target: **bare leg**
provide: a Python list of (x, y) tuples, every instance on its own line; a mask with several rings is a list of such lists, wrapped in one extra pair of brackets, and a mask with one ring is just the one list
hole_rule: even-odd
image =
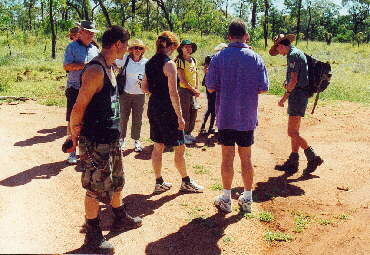
[(309, 147), (306, 141), (303, 137), (300, 136), (299, 131), (300, 126), (301, 118), (300, 116), (289, 116), (288, 125), (288, 135), (291, 139), (291, 142), (292, 152), (298, 152), (299, 148), (307, 149)]
[(162, 160), (162, 156), (164, 148), (164, 144), (160, 143), (154, 143), (154, 147), (152, 153), (152, 166), (155, 174), (155, 178), (157, 178), (161, 177)]
[(254, 171), (251, 160), (251, 147), (238, 147), (238, 150), (241, 163), (241, 173), (245, 190), (252, 190)]
[(99, 211), (99, 203), (96, 199), (92, 197), (94, 195), (87, 196), (88, 192), (86, 192), (85, 201), (85, 215), (86, 219), (94, 219), (98, 217)]
[(121, 206), (122, 204), (122, 199), (121, 194), (122, 192), (120, 191), (116, 191), (118, 192), (114, 192), (112, 198), (111, 205), (113, 208), (117, 208)]
[(174, 159), (175, 165), (181, 176), (183, 178), (187, 176), (186, 167), (184, 156), (185, 149), (185, 145), (179, 145), (181, 146), (176, 146), (174, 149), (175, 154)]
[(224, 189), (229, 190), (231, 189), (234, 173), (233, 164), (235, 153), (235, 147), (233, 146), (226, 146), (222, 145), (222, 156), (221, 173), (223, 185)]

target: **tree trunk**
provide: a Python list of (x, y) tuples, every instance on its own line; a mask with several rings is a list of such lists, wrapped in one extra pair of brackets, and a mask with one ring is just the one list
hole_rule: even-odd
[(84, 17), (82, 13), (78, 7), (69, 1), (66, 1), (66, 5), (69, 6), (74, 9), (77, 13), (79, 17), (79, 19), (82, 19), (80, 20), (84, 19)]
[(98, 0), (100, 6), (102, 10), (104, 16), (106, 20), (107, 26), (112, 26), (111, 20), (110, 19), (109, 14), (103, 2), (103, 0)]
[(167, 10), (165, 6), (164, 0), (155, 0), (158, 6), (159, 7), (160, 7), (164, 15), (165, 20), (166, 20), (169, 27), (170, 31), (173, 31), (174, 26), (170, 16), (170, 14)]
[(131, 9), (132, 13), (131, 20), (131, 32), (134, 37), (136, 32), (134, 28), (135, 27), (135, 23), (136, 7), (136, 0), (131, 0)]
[(90, 20), (89, 14), (90, 10), (88, 9), (90, 9), (90, 5), (89, 0), (83, 0), (81, 1), (83, 8), (83, 15), (85, 20)]
[(307, 8), (308, 10), (309, 18), (306, 31), (306, 40), (308, 46), (308, 42), (310, 38), (311, 22), (312, 18), (311, 7), (311, 1), (308, 1), (308, 8)]
[(296, 45), (297, 45), (299, 40), (300, 34), (300, 26), (301, 16), (302, 0), (299, 0), (298, 3), (298, 7), (297, 22), (297, 26), (296, 28), (297, 32), (296, 41)]
[(268, 13), (269, 5), (268, 0), (264, 0), (265, 7), (264, 24), (263, 26), (264, 34), (265, 48), (267, 48), (268, 32)]
[(51, 39), (52, 41), (52, 52), (51, 56), (54, 60), (56, 57), (56, 36), (54, 20), (53, 15), (53, 0), (49, 0), (49, 13), (50, 23), (52, 35)]
[(41, 20), (44, 21), (44, 1), (41, 1)]
[(28, 23), (29, 21), (28, 25), (28, 29), (31, 30), (32, 28), (32, 9), (33, 5), (32, 0), (30, 0), (28, 4)]
[(149, 30), (150, 24), (150, 0), (147, 0), (146, 3), (146, 20), (145, 29), (148, 30)]
[(227, 19), (228, 17), (228, 8), (229, 0), (226, 0), (225, 13)]
[(254, 1), (252, 5), (251, 21), (251, 24), (253, 29), (256, 28), (256, 24), (257, 8), (257, 1)]

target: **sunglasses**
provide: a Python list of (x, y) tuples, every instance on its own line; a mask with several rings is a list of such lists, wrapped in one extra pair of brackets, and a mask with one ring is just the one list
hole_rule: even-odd
[(131, 48), (134, 50), (143, 50), (144, 48), (139, 46), (135, 46)]

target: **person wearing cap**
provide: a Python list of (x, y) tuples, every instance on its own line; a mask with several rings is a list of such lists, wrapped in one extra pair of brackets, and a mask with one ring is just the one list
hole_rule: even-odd
[[(99, 54), (99, 49), (92, 43), (95, 33), (99, 31), (95, 29), (94, 23), (87, 21), (82, 21), (76, 25), (79, 27), (71, 29), (71, 33), (72, 32), (78, 31), (78, 39), (68, 44), (65, 51), (64, 56), (64, 60), (63, 64), (64, 70), (68, 72), (67, 84), (65, 94), (67, 99), (67, 103), (66, 120), (68, 122), (67, 127), (67, 139), (70, 139), (70, 128), (69, 124), (71, 112), (74, 105), (79, 92), (80, 86), (80, 75), (83, 69), (87, 63)], [(71, 164), (77, 164), (77, 158), (76, 151), (72, 151), (69, 155), (67, 162)]]
[(291, 153), (288, 159), (281, 165), (275, 165), (276, 170), (284, 171), (290, 174), (294, 174), (298, 171), (299, 163), (299, 148), (302, 148), (307, 159), (307, 166), (302, 173), (307, 174), (311, 173), (317, 169), (317, 167), (323, 163), (323, 161), (308, 144), (306, 140), (301, 135), (299, 131), (300, 130), (301, 118), (304, 117), (308, 101), (308, 93), (305, 89), (308, 85), (308, 67), (307, 60), (303, 52), (291, 44), (295, 39), (295, 35), (291, 34), (281, 34), (274, 38), (274, 44), (269, 51), (270, 55), (275, 56), (279, 54), (287, 57), (287, 68), (285, 86), (285, 93), (279, 101), (278, 106), (283, 107), (286, 101), (288, 100), (288, 105), (287, 112), (289, 116), (288, 121), (288, 135), (291, 140)]
[(184, 138), (184, 134), (185, 122), (182, 114), (177, 85), (177, 70), (175, 62), (170, 59), (170, 57), (179, 45), (178, 37), (173, 32), (165, 31), (160, 34), (156, 42), (156, 53), (147, 63), (145, 67), (145, 74), (142, 85), (143, 92), (150, 94), (147, 113), (150, 126), (150, 138), (154, 143), (151, 159), (154, 172), (156, 178), (155, 183), (154, 193), (160, 193), (171, 189), (172, 184), (164, 181), (161, 174), (162, 166), (162, 157), (165, 146), (169, 146), (174, 147), (174, 160), (175, 166), (182, 178), (181, 182), (180, 191), (193, 192), (203, 192), (204, 188), (198, 184), (187, 175), (186, 165), (184, 155), (185, 151)]
[(198, 82), (197, 67), (196, 60), (190, 55), (195, 53), (197, 49), (197, 45), (189, 40), (183, 40), (177, 50), (178, 51), (178, 55), (175, 60), (177, 66), (179, 83), (179, 92), (182, 111), (185, 121), (185, 143), (188, 144), (195, 142), (196, 138), (190, 135), (194, 128), (197, 115), (197, 111), (199, 107), (195, 97), (199, 97), (200, 93), (198, 89)]
[(214, 55), (210, 63), (208, 73), (206, 77), (206, 84), (209, 92), (216, 92), (216, 118), (218, 130), (218, 140), (222, 147), (222, 154), (221, 173), (224, 192), (214, 199), (214, 205), (220, 210), (227, 213), (232, 212), (231, 190), (234, 173), (233, 165), (235, 154), (235, 145), (236, 143), (241, 165), (241, 176), (243, 181), (244, 191), (238, 198), (238, 204), (243, 212), (251, 212), (252, 200), (252, 191), (254, 172), (251, 157), (252, 152), (251, 148), (254, 142), (254, 131), (257, 125), (258, 100), (259, 94), (267, 91), (269, 83), (265, 66), (262, 58), (251, 49), (246, 43), (249, 38), (245, 23), (241, 19), (236, 19), (229, 24), (228, 35), (229, 43), (228, 47)]
[(122, 203), (122, 190), (125, 184), (124, 170), (121, 149), (119, 145), (120, 129), (120, 118), (118, 86), (112, 69), (116, 59), (121, 59), (126, 52), (130, 35), (128, 31), (119, 26), (111, 26), (104, 33), (102, 37), (102, 50), (100, 54), (87, 64), (81, 74), (81, 87), (76, 102), (73, 107), (70, 120), (71, 134), (73, 144), (72, 151), (78, 144), (80, 151), (80, 160), (82, 171), (81, 181), (82, 187), (86, 190), (84, 203), (85, 207), (86, 231), (84, 246), (101, 254), (111, 254), (115, 249), (103, 236), (99, 218), (100, 208), (99, 203), (111, 206), (114, 219), (110, 228), (110, 232), (121, 232), (128, 229), (140, 227), (142, 223), (141, 218), (128, 215), (125, 207)]
[(134, 148), (135, 152), (142, 152), (142, 147), (140, 141), (140, 137), (142, 122), (142, 116), (144, 108), (145, 99), (145, 95), (141, 88), (141, 84), (145, 71), (145, 65), (148, 59), (143, 57), (144, 53), (148, 49), (142, 41), (137, 39), (130, 41), (128, 50), (129, 54), (122, 59), (116, 60), (116, 66), (126, 69), (121, 71), (125, 72), (126, 80), (124, 84), (119, 84), (119, 86), (125, 85), (120, 98), (121, 122), (121, 145), (124, 147), (128, 122), (131, 111), (132, 113), (131, 137), (134, 141)]

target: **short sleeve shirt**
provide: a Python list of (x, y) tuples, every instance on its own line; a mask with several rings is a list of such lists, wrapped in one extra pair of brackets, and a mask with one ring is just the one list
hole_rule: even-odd
[[(86, 64), (99, 54), (99, 49), (94, 45), (90, 43), (88, 46), (83, 45), (81, 42), (77, 41), (72, 41), (67, 47), (64, 54), (64, 60), (63, 64), (83, 63)], [(80, 77), (82, 70), (77, 70), (79, 71), (68, 71), (67, 88), (71, 87), (75, 89), (79, 89), (80, 87)]]
[(231, 129), (239, 131), (247, 131), (256, 129), (257, 121), (258, 95), (260, 91), (267, 91), (269, 83), (266, 69), (262, 58), (252, 50), (246, 44), (240, 43), (230, 43), (228, 47), (215, 55), (211, 60), (206, 78), (206, 87), (216, 91), (216, 115), (217, 125), (219, 129)]
[[(193, 88), (196, 87), (196, 83), (197, 69), (195, 60), (192, 58), (191, 57), (191, 62), (185, 61), (187, 60), (182, 60), (181, 58), (177, 58), (176, 60), (176, 64), (177, 68), (183, 70), (185, 75), (185, 79)], [(181, 82), (179, 84), (180, 87), (185, 88), (187, 87)]]
[[(145, 64), (147, 63), (148, 59), (144, 58), (142, 58), (137, 62), (133, 61), (130, 57), (128, 64), (126, 68), (126, 82), (124, 90), (126, 93), (133, 94), (144, 94), (142, 90), (141, 89), (141, 81), (143, 80), (145, 71)], [(118, 59), (115, 61), (117, 66), (119, 67), (123, 67), (127, 59), (127, 55), (126, 57), (125, 55), (123, 59)]]
[(289, 84), (290, 81), (292, 72), (296, 72), (298, 75), (298, 79), (296, 87), (299, 88), (305, 88), (308, 84), (308, 69), (307, 60), (303, 52), (296, 48), (296, 47), (292, 46), (288, 54), (287, 55), (287, 68), (286, 79)]

